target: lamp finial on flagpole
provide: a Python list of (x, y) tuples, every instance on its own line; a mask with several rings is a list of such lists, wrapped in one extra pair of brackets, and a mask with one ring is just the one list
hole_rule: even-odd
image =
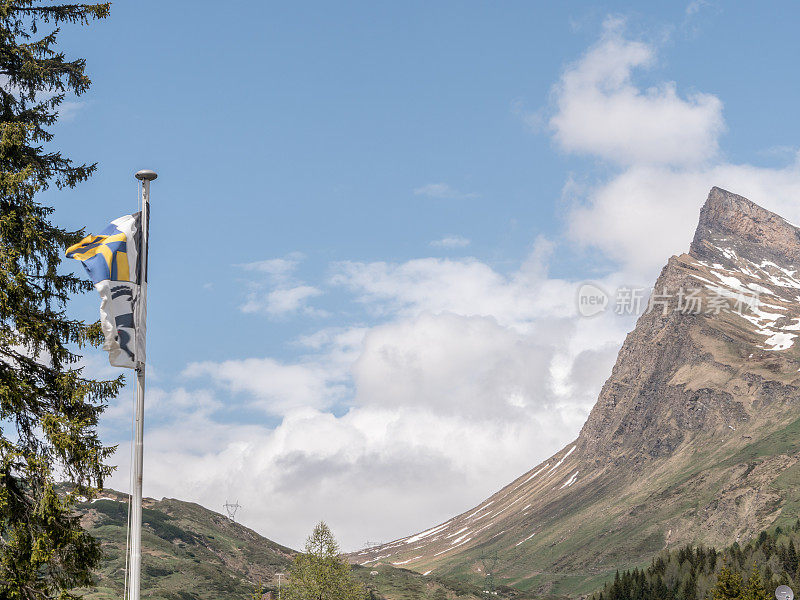
[(156, 179), (158, 175), (155, 171), (145, 169), (138, 171), (135, 175), (136, 179), (141, 180), (151, 181)]

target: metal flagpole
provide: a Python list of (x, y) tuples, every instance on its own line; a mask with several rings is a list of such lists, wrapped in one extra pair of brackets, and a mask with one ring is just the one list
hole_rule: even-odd
[[(130, 570), (128, 596), (128, 600), (140, 600), (141, 550), (142, 506), (143, 431), (144, 421), (145, 362), (137, 362), (136, 372), (137, 376), (136, 391), (135, 437), (134, 442), (132, 508), (130, 538)], [(142, 184), (141, 247), (140, 252), (139, 297), (136, 304), (137, 316), (136, 329), (143, 325), (146, 314), (149, 217), (150, 183), (158, 176), (155, 172), (148, 170), (141, 170), (134, 175)], [(136, 332), (134, 338), (139, 338)]]

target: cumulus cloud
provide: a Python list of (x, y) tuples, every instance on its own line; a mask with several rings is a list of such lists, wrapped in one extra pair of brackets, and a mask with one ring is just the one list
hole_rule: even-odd
[(700, 209), (711, 187), (719, 186), (744, 196), (791, 219), (800, 219), (800, 210), (796, 201), (800, 187), (800, 171), (796, 160), (785, 167), (772, 168), (726, 163), (717, 154), (718, 138), (724, 128), (719, 100), (701, 93), (687, 100), (678, 99), (671, 81), (649, 90), (638, 89), (632, 81), (632, 70), (652, 64), (655, 54), (654, 46), (624, 38), (619, 23), (608, 25), (599, 43), (590, 49), (582, 59), (565, 71), (556, 89), (558, 112), (551, 119), (555, 138), (564, 149), (626, 164), (624, 169), (598, 181), (578, 186), (571, 180), (565, 184), (565, 195), (573, 201), (567, 224), (567, 234), (576, 244), (597, 249), (628, 273), (649, 281), (670, 255), (687, 251)]
[(467, 315), (503, 315), (503, 320), (525, 321), (534, 310), (532, 304), (533, 298), (506, 276), (492, 269), (488, 264), (472, 258), (459, 260), (430, 258), (421, 258), (400, 263), (347, 261), (334, 264), (332, 283), (346, 288), (355, 293), (356, 299), (377, 314), (401, 313), (410, 317), (424, 310), (435, 312), (449, 311)]
[(625, 167), (611, 170), (597, 181), (578, 184), (571, 178), (564, 184), (564, 197), (571, 203), (565, 233), (570, 240), (613, 261), (619, 270), (640, 281), (651, 281), (669, 256), (687, 251), (701, 208), (711, 187), (719, 186), (744, 196), (792, 220), (800, 218), (797, 199), (800, 188), (800, 171), (796, 160), (786, 167), (772, 168), (726, 163), (718, 153), (719, 137), (725, 128), (720, 100), (701, 92), (684, 99), (678, 96), (675, 83), (667, 81), (647, 89), (637, 86), (633, 76), (637, 70), (654, 66), (657, 50), (654, 45), (625, 37), (623, 21), (607, 19), (601, 39), (574, 64), (566, 68), (554, 90), (556, 111), (550, 120), (554, 140), (566, 151), (590, 155)]
[(463, 192), (456, 189), (445, 183), (430, 183), (414, 189), (414, 194), (433, 198), (446, 199), (468, 199), (477, 197), (477, 193), (467, 192)]
[(665, 257), (687, 251), (699, 216), (699, 211), (711, 187), (715, 185), (744, 196), (794, 222), (800, 222), (800, 170), (795, 164), (782, 168), (766, 168), (747, 165), (720, 164), (702, 168), (674, 169), (650, 166), (634, 166), (588, 190), (584, 200), (572, 210), (568, 233), (578, 244), (595, 247), (620, 264), (627, 271), (648, 279), (665, 263)]
[(251, 292), (248, 296), (247, 300), (241, 307), (242, 312), (248, 313), (263, 312), (272, 316), (280, 316), (301, 311), (307, 314), (322, 313), (306, 305), (308, 300), (324, 293), (317, 288), (305, 284), (292, 287), (275, 289), (264, 295), (258, 292)]
[[(418, 530), (478, 503), (488, 490), (502, 486), (544, 456), (543, 448), (564, 444), (574, 424), (561, 421), (559, 415), (542, 413), (540, 421), (528, 416), (516, 422), (468, 419), (434, 414), (421, 407), (374, 408), (365, 406), (337, 417), (328, 412), (306, 409), (288, 413), (275, 429), (245, 424), (232, 424), (186, 413), (178, 427), (168, 425), (149, 429), (145, 442), (145, 494), (157, 497), (177, 495), (219, 510), (226, 499), (237, 499), (243, 506), (239, 517), (242, 522), (283, 543), (297, 548), (319, 518), (329, 522), (346, 549), (356, 549), (368, 539), (391, 539)], [(123, 467), (113, 477), (109, 485), (126, 489), (128, 445), (121, 446), (117, 455)]]
[(343, 374), (334, 365), (310, 362), (294, 364), (282, 363), (270, 358), (251, 358), (242, 360), (233, 360), (218, 362), (200, 362), (190, 363), (184, 371), (183, 375), (188, 378), (208, 378), (234, 393), (247, 392), (255, 398), (254, 405), (273, 415), (280, 415), (289, 410), (302, 407), (328, 408), (344, 393)]
[(365, 337), (363, 351), (353, 368), (357, 404), (388, 407), (399, 406), (419, 406), (443, 414), (456, 414), (486, 420), (519, 418), (526, 407), (538, 411), (552, 408), (554, 396), (550, 383), (549, 365), (557, 340), (543, 340), (537, 336), (520, 334), (489, 317), (424, 313), (415, 318), (372, 328)]
[(721, 100), (710, 94), (696, 93), (683, 98), (678, 94), (675, 82), (667, 81), (646, 89), (639, 88), (632, 79), (635, 71), (653, 66), (657, 50), (650, 44), (624, 38), (622, 21), (611, 19), (606, 21), (602, 38), (580, 60), (566, 69), (554, 89), (556, 113), (548, 120), (555, 140), (565, 151), (591, 155), (620, 164), (646, 163), (686, 165), (713, 158), (718, 153), (718, 137), (724, 127)]
[[(193, 413), (183, 387), (161, 395), (158, 406), (174, 405), (174, 421), (153, 426), (148, 435), (146, 493), (157, 496), (176, 494), (214, 508), (233, 496), (244, 505), (241, 521), (284, 543), (298, 547), (316, 519), (327, 519), (350, 550), (367, 540), (400, 537), (471, 506), (572, 439), (586, 417), (628, 324), (610, 315), (590, 320), (576, 316), (573, 283), (548, 278), (545, 263), (554, 248), (542, 238), (519, 268), (504, 275), (478, 259), (408, 261), (401, 263), (349, 263), (336, 265), (330, 284), (346, 289), (366, 308), (382, 315), (377, 325), (326, 328), (296, 340), (302, 355), (291, 363), (266, 357), (190, 364), (182, 374), (187, 382), (201, 385), (198, 404), (206, 409)], [(276, 417), (276, 427), (243, 422), (235, 417), (255, 409)]]
[(575, 316), (575, 284), (567, 280), (547, 277), (547, 259), (552, 249), (552, 243), (542, 238), (537, 241), (530, 255), (517, 270), (509, 274), (503, 274), (486, 263), (474, 258), (452, 259), (427, 258), (410, 260), (402, 263), (344, 261), (333, 265), (331, 282), (347, 289), (355, 294), (355, 298), (374, 314), (412, 317), (423, 311), (436, 313), (447, 312), (469, 316), (490, 316), (503, 325), (514, 327), (522, 331), (528, 330), (534, 321), (545, 318)]

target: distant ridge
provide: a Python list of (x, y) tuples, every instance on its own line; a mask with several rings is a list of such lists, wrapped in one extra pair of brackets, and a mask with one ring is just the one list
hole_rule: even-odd
[[(277, 573), (289, 574), (291, 560), (297, 552), (269, 540), (220, 514), (193, 503), (167, 498), (160, 500), (145, 497), (143, 512), (143, 598), (156, 598), (164, 600), (251, 600), (260, 583), (264, 592), (271, 592), (273, 600), (278, 597)], [(102, 497), (79, 506), (83, 523), (102, 544), (104, 559), (94, 587), (84, 591), (84, 597), (91, 600), (117, 600), (122, 597), (125, 560), (125, 529), (127, 521), (127, 496), (111, 490), (103, 490)], [(481, 587), (458, 581), (449, 581), (390, 566), (375, 568), (354, 567), (354, 575), (364, 583), (374, 600), (405, 600), (456, 596), (461, 600), (478, 600), (483, 597)], [(534, 597), (500, 586), (496, 596), (498, 600), (529, 599)], [(284, 587), (288, 579), (282, 577)]]

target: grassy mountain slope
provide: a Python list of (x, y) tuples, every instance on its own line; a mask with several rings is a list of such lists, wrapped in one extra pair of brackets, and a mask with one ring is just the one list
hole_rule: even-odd
[[(199, 505), (171, 499), (146, 499), (143, 511), (143, 552), (142, 597), (181, 600), (196, 598), (219, 600), (249, 597), (260, 580), (268, 587), (277, 583), (275, 573), (288, 571), (293, 551), (260, 536), (251, 530)], [(124, 579), (127, 515), (127, 499), (123, 495), (106, 490), (103, 498), (81, 506), (84, 524), (102, 543), (104, 557), (95, 588), (87, 592), (86, 597), (93, 600), (122, 598)]]
[[(794, 342), (800, 329), (800, 230), (778, 216), (736, 195), (714, 187), (706, 203), (689, 253), (670, 258), (654, 287), (667, 301), (642, 315), (620, 351), (617, 362), (577, 440), (470, 511), (426, 531), (350, 555), (353, 562), (368, 565), (403, 563), (406, 568), (464, 579), (481, 579), (482, 556), (498, 554), (495, 578), (518, 588), (556, 595), (591, 593), (618, 570), (648, 564), (654, 552), (690, 543), (724, 546), (738, 539), (747, 539), (774, 524), (795, 522), (800, 506), (800, 351)], [(686, 310), (685, 298), (690, 289), (701, 301), (701, 311)], [(737, 297), (757, 293), (760, 302), (736, 310)], [(727, 302), (728, 309), (712, 310), (719, 297)]]
[[(277, 591), (277, 572), (288, 573), (295, 551), (264, 538), (253, 531), (197, 504), (171, 499), (153, 500), (146, 497), (144, 508), (142, 597), (169, 600), (243, 600), (250, 599), (259, 582), (265, 591)], [(105, 490), (102, 498), (79, 506), (85, 527), (101, 541), (104, 557), (95, 588), (83, 591), (88, 600), (108, 600), (121, 598), (124, 584), (127, 514), (127, 496), (110, 490)], [(376, 569), (354, 567), (354, 575), (365, 584), (375, 600), (441, 600), (448, 598), (475, 600), (483, 597), (481, 585), (425, 576), (412, 571), (386, 566)], [(496, 597), (505, 599), (529, 597), (506, 587)]]
[[(373, 598), (383, 598), (387, 600), (442, 600), (447, 599), (470, 600), (484, 599), (487, 595), (484, 591), (485, 585), (446, 578), (426, 576), (410, 570), (383, 565), (373, 569), (355, 565), (354, 574), (365, 586), (368, 592), (374, 592)], [(492, 597), (508, 600), (526, 600), (540, 597), (506, 586), (497, 586)]]

